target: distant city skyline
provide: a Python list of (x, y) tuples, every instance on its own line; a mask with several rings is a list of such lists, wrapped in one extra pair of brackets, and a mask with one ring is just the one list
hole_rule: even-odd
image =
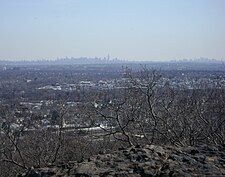
[(116, 58), (132, 60), (172, 60), (198, 58), (202, 57), (219, 59), (225, 59), (225, 0), (117, 0), (34, 0), (30, 1), (26, 0), (0, 0), (0, 60), (23, 60), (52, 59), (70, 57), (104, 57)]

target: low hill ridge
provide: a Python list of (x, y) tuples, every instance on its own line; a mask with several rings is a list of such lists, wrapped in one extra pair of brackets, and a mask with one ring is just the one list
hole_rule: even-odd
[(179, 148), (181, 147), (163, 146), (148, 145), (143, 147), (139, 146), (121, 149), (110, 154), (102, 154), (96, 155), (82, 162), (69, 162), (69, 163), (56, 166), (50, 166), (43, 168), (32, 168), (22, 175), (18, 175), (18, 177), (95, 177), (99, 176), (104, 177), (109, 176), (126, 177), (124, 176), (135, 177), (148, 177), (146, 176), (155, 177), (174, 177), (183, 176), (187, 177), (200, 176), (225, 176), (225, 146), (215, 147), (202, 146), (196, 147), (187, 147)]

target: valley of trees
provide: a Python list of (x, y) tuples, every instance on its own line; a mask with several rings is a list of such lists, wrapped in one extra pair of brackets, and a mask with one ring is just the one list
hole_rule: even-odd
[[(190, 88), (185, 85), (175, 86), (169, 79), (165, 79), (165, 72), (157, 70), (153, 70), (146, 67), (136, 70), (125, 67), (122, 71), (122, 76), (123, 84), (116, 87), (97, 87), (85, 89), (86, 88), (77, 87), (74, 93), (62, 92), (51, 106), (51, 111), (44, 116), (43, 112), (47, 112), (47, 108), (42, 107), (38, 112), (31, 111), (31, 108), (25, 107), (19, 107), (16, 103), (12, 104), (12, 98), (8, 103), (5, 99), (1, 101), (0, 110), (1, 127), (0, 132), (0, 176), (4, 177), (9, 176), (15, 176), (30, 167), (41, 167), (53, 164), (60, 164), (75, 160), (80, 161), (94, 154), (108, 152), (123, 147), (151, 144), (178, 146), (197, 146), (202, 145), (225, 146), (225, 89), (223, 85), (223, 75), (216, 77), (213, 81), (214, 85), (209, 85), (204, 79)], [(34, 123), (49, 119), (49, 126), (38, 127)], [(68, 106), (68, 102), (71, 101), (73, 95), (76, 100), (76, 106), (72, 107)], [(46, 91), (46, 100), (56, 95)], [(8, 88), (7, 82), (3, 82), (1, 87)], [(44, 96), (40, 94), (40, 97), (44, 98)], [(20, 98), (16, 98), (19, 103)], [(17, 111), (11, 111), (15, 109), (15, 106)]]

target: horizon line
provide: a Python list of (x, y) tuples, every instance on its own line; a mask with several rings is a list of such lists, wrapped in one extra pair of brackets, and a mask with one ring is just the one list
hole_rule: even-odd
[(189, 58), (173, 59), (148, 59), (150, 60), (142, 59), (124, 59), (117, 57), (110, 58), (104, 57), (97, 57), (85, 56), (81, 56), (79, 57), (64, 57), (58, 58), (60, 57), (55, 58), (51, 58), (33, 59), (0, 59), (0, 62), (44, 62), (42, 61), (55, 62), (61, 60), (70, 60), (87, 59), (96, 59), (104, 61), (115, 61), (132, 62), (163, 62), (180, 61), (199, 61), (203, 60), (214, 61), (225, 61), (223, 58), (219, 59), (204, 57)]

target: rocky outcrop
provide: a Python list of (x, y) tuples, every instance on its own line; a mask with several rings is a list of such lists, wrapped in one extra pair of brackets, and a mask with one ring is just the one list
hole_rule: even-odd
[(126, 176), (133, 177), (145, 177), (149, 176), (166, 177), (176, 177), (183, 176), (187, 177), (198, 176), (225, 176), (225, 147), (207, 147), (209, 146), (179, 148), (175, 147), (166, 147), (150, 145), (143, 147), (132, 147), (125, 149), (120, 149), (120, 150), (110, 154), (100, 154), (92, 157), (82, 162), (71, 162), (67, 164), (58, 166), (53, 166), (37, 169), (31, 169), (26, 173), (17, 177), (92, 177), (99, 176), (103, 177), (110, 176), (122, 177)]

